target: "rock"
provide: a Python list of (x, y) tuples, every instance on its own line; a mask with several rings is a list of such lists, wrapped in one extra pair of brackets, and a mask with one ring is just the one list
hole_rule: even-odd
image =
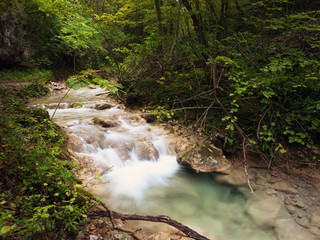
[(291, 205), (287, 205), (286, 207), (289, 213), (291, 214), (295, 214), (296, 212), (296, 207), (295, 207)]
[[(174, 239), (172, 238), (171, 238), (170, 234), (163, 232), (158, 232), (160, 233), (153, 234), (146, 239), (149, 240), (163, 240)], [(178, 240), (178, 238), (175, 238), (175, 240)]]
[(147, 123), (155, 122), (157, 119), (156, 115), (151, 113), (143, 113), (142, 112), (141, 117), (145, 119)]
[(220, 182), (224, 182), (231, 185), (238, 186), (242, 186), (247, 184), (247, 181), (245, 173), (242, 169), (240, 170), (234, 170), (229, 173), (231, 174), (225, 175), (220, 175), (215, 178)]
[[(11, 67), (19, 61), (16, 60), (20, 57), (23, 61), (31, 57), (26, 54), (28, 52), (27, 43), (25, 47), (21, 40), (25, 37), (24, 25), (22, 21), (21, 13), (17, 12), (12, 13), (8, 13), (1, 11), (0, 18), (0, 65), (3, 67)], [(3, 1), (2, 4), (6, 4)]]
[(132, 239), (130, 235), (124, 232), (116, 232), (118, 233), (113, 233), (112, 236), (112, 238), (108, 238), (108, 239), (121, 240), (130, 240)]
[(79, 138), (74, 135), (68, 135), (69, 139), (68, 142), (69, 140), (70, 149), (75, 152), (83, 152), (84, 148), (83, 147), (83, 143), (80, 138)]
[(310, 222), (308, 218), (304, 217), (300, 218), (295, 219), (297, 223), (301, 226), (306, 227), (304, 228), (309, 228), (310, 226)]
[(309, 229), (311, 233), (316, 234), (314, 235), (320, 236), (320, 229), (317, 227), (312, 227), (314, 226), (310, 227), (310, 229)]
[(90, 235), (89, 238), (89, 240), (99, 240), (100, 238), (98, 236), (94, 235)]
[(293, 206), (296, 205), (294, 201), (291, 199), (287, 197), (288, 198), (285, 198), (284, 202), (285, 200), (285, 204)]
[(276, 195), (277, 191), (273, 189), (269, 189), (265, 191), (267, 192), (266, 193), (269, 195)]
[(93, 118), (93, 123), (97, 125), (99, 125), (105, 128), (116, 127), (121, 125), (122, 124), (118, 121), (114, 121), (104, 120), (98, 117), (94, 117), (96, 118)]
[(152, 143), (151, 141), (145, 140), (146, 141), (138, 142), (136, 145), (136, 149), (137, 155), (139, 159), (148, 160), (153, 160), (151, 159), (157, 160), (159, 157), (159, 153), (158, 151)]
[(300, 218), (302, 218), (306, 216), (307, 215), (305, 211), (302, 209), (297, 209), (297, 216)]
[(298, 225), (293, 219), (289, 218), (290, 219), (278, 219), (275, 223), (275, 230), (278, 236), (278, 239), (285, 240), (311, 240), (315, 240), (314, 236), (310, 233), (304, 228)]
[(66, 88), (66, 87), (65, 83), (59, 82), (54, 82), (50, 81), (48, 85), (48, 86), (50, 90), (50, 91), (54, 93), (62, 90)]
[(311, 219), (311, 226), (317, 227), (320, 228), (320, 212), (314, 212), (313, 214), (312, 212)]
[(307, 209), (307, 204), (303, 201), (300, 199), (298, 199), (296, 203), (297, 206), (303, 209)]
[(94, 108), (97, 110), (102, 110), (109, 109), (113, 107), (113, 105), (108, 103), (103, 103), (105, 104), (96, 104)]
[(185, 151), (178, 152), (177, 159), (178, 163), (188, 168), (193, 170), (198, 173), (201, 172), (223, 172), (231, 167), (231, 163), (226, 158), (223, 154), (222, 150), (217, 148), (207, 140), (195, 144), (191, 144), (187, 147)]
[(277, 182), (273, 184), (272, 183), (271, 187), (279, 191), (286, 193), (292, 194), (296, 194), (298, 192), (297, 189), (294, 188), (290, 186), (291, 185), (287, 182)]
[(276, 219), (282, 219), (287, 218), (290, 216), (286, 210), (284, 208), (283, 202), (277, 198), (272, 196), (268, 197), (267, 197), (263, 200), (250, 204), (248, 208), (248, 212), (255, 221), (258, 224), (262, 226), (274, 226)]

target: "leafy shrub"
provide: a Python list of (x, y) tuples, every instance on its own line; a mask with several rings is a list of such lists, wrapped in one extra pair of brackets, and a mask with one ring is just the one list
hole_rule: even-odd
[(38, 83), (33, 83), (29, 85), (24, 89), (24, 90), (27, 96), (34, 97), (40, 97), (45, 95), (49, 93), (51, 91), (45, 85)]
[(0, 238), (8, 237), (15, 238), (38, 239), (42, 238), (51, 239), (59, 237), (63, 239), (69, 238), (62, 234), (71, 234), (77, 231), (80, 224), (87, 220), (86, 212), (90, 206), (90, 200), (80, 187), (79, 182), (75, 177), (72, 170), (76, 168), (75, 164), (69, 162), (64, 152), (66, 141), (65, 134), (62, 129), (50, 121), (47, 114), (42, 110), (26, 109), (22, 103), (23, 99), (19, 99), (13, 90), (1, 88), (0, 93), (3, 110), (0, 116), (0, 180), (1, 184), (0, 205)]

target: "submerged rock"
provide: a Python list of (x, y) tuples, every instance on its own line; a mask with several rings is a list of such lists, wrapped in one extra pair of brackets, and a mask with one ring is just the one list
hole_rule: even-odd
[(286, 219), (291, 218), (289, 214), (286, 210), (282, 201), (276, 197), (272, 196), (266, 196), (261, 200), (256, 202), (256, 201), (252, 202), (248, 202), (248, 209), (247, 211), (250, 216), (254, 219), (254, 222), (261, 226), (269, 227), (273, 227), (276, 225), (276, 221), (280, 219)]
[(178, 152), (177, 159), (178, 163), (188, 168), (193, 170), (198, 173), (201, 172), (223, 172), (231, 167), (231, 163), (226, 158), (223, 154), (222, 150), (216, 147), (207, 140), (198, 143), (192, 144), (186, 147), (183, 147), (184, 151)]

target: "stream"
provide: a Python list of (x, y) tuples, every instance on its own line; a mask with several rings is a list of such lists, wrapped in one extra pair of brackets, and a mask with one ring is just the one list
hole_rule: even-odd
[[(55, 113), (53, 121), (64, 127), (71, 136), (79, 142), (76, 154), (92, 159), (95, 166), (102, 171), (87, 177), (93, 179), (99, 179), (98, 183), (88, 189), (90, 191), (102, 197), (105, 202), (113, 209), (122, 212), (153, 215), (167, 215), (210, 238), (216, 237), (221, 240), (272, 240), (276, 238), (272, 232), (263, 229), (254, 223), (252, 219), (247, 213), (247, 196), (234, 186), (223, 184), (215, 180), (215, 174), (196, 174), (178, 165), (174, 151), (175, 139), (169, 131), (159, 124), (149, 124), (140, 116), (138, 112), (128, 111), (116, 102), (107, 97), (104, 90), (98, 89), (88, 89), (82, 88), (76, 91), (71, 91), (68, 97), (62, 100), (56, 112), (55, 108), (65, 93), (61, 93), (34, 100), (31, 104), (40, 106), (47, 109), (51, 116)], [(107, 103), (111, 104), (106, 109), (100, 110), (94, 109)], [(159, 229), (166, 232), (166, 226), (160, 225)], [(74, 103), (83, 105), (74, 109)], [(100, 125), (102, 119), (104, 127)]]

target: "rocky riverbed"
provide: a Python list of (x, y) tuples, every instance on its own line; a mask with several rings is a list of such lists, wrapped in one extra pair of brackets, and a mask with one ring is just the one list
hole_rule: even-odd
[[(288, 164), (284, 164), (268, 169), (265, 163), (255, 156), (249, 154), (248, 161), (248, 174), (254, 193), (250, 191), (246, 174), (243, 167), (243, 160), (240, 156), (233, 159), (227, 159), (219, 149), (192, 127), (185, 127), (176, 122), (170, 122), (161, 125), (170, 135), (168, 144), (171, 150), (176, 152), (178, 161), (183, 166), (198, 172), (217, 172), (212, 175), (212, 181), (218, 181), (224, 184), (235, 186), (237, 190), (249, 198), (244, 210), (254, 221), (258, 225), (267, 230), (273, 231), (276, 239), (289, 240), (293, 239), (298, 240), (320, 240), (320, 178), (318, 169), (295, 167)], [(110, 220), (106, 218), (93, 220), (79, 234), (77, 239), (109, 239), (111, 233), (114, 239), (132, 239), (132, 233), (144, 239), (164, 239), (187, 239), (174, 229), (168, 227), (166, 231), (154, 229), (154, 231), (144, 230), (136, 231), (139, 225), (130, 223), (118, 222), (120, 228), (111, 230)], [(77, 138), (71, 135), (70, 142), (70, 148), (75, 160), (80, 162), (84, 166), (90, 166), (90, 168), (84, 168), (79, 177), (83, 179), (86, 187), (99, 184), (102, 180), (91, 178), (97, 174), (102, 175), (109, 170), (108, 166), (96, 166), (92, 159), (81, 156), (73, 152), (81, 152), (83, 147), (82, 142)], [(119, 126), (118, 120), (107, 120), (99, 118), (93, 118), (90, 124), (97, 125), (101, 128), (111, 128)], [(143, 145), (138, 148), (145, 159), (157, 158), (157, 150), (149, 143), (150, 147)], [(145, 116), (147, 122), (153, 122), (155, 118), (140, 112), (127, 109), (125, 110), (132, 113), (130, 121), (141, 122)], [(113, 101), (97, 104), (91, 107), (103, 111), (117, 104), (120, 109), (126, 108)], [(115, 146), (121, 151), (132, 147), (134, 143), (125, 141), (122, 145)], [(74, 104), (73, 103), (62, 104), (62, 108), (68, 108)], [(87, 142), (94, 141), (88, 137)], [(122, 158), (126, 158), (124, 150)], [(64, 89), (59, 85), (59, 90)]]

